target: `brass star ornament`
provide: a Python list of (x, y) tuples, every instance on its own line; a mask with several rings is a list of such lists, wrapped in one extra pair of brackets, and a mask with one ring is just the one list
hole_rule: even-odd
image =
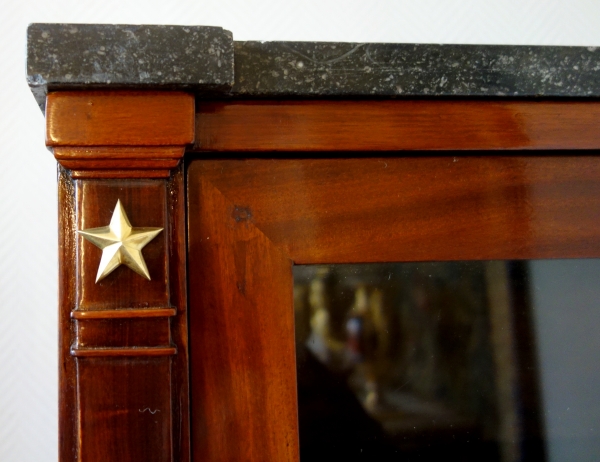
[(95, 282), (97, 283), (123, 264), (150, 281), (150, 275), (143, 257), (141, 250), (161, 232), (164, 228), (132, 227), (132, 226), (120, 201), (118, 199), (109, 226), (80, 230), (76, 232), (102, 250), (102, 254)]

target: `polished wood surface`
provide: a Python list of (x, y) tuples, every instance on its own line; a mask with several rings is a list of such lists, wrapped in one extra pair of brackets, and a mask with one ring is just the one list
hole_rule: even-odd
[[(78, 293), (78, 309), (83, 311), (125, 308), (140, 308), (149, 306), (167, 308), (171, 306), (169, 289), (168, 260), (169, 232), (162, 232), (143, 248), (143, 255), (151, 275), (151, 280), (144, 279), (123, 264), (117, 268), (111, 276), (96, 283), (98, 265), (103, 251), (90, 242), (82, 238), (79, 253), (78, 285), (80, 289)], [(164, 180), (76, 180), (76, 205), (79, 210), (77, 228), (80, 230), (107, 226), (111, 219), (117, 200), (121, 202), (133, 227), (168, 227), (167, 202), (167, 190)]]
[(233, 205), (243, 210), (248, 220), (297, 264), (363, 262), (600, 257), (600, 158), (591, 156), (503, 157), (453, 157), (274, 160), (195, 160), (189, 168), (190, 179), (199, 176), (219, 190)]
[(68, 173), (63, 169), (59, 169), (58, 182), (58, 248), (59, 252), (58, 313), (59, 327), (58, 331), (59, 349), (59, 384), (58, 388), (59, 396), (58, 402), (59, 424), (58, 428), (59, 436), (59, 461), (74, 462), (79, 447), (78, 440), (78, 423), (77, 366), (70, 354), (70, 350), (73, 336), (72, 323), (69, 312), (76, 304), (76, 223), (76, 215), (74, 199), (74, 185)]
[(291, 264), (376, 262), (600, 257), (600, 158), (589, 156), (452, 157), (406, 157), (402, 158), (193, 160), (188, 167), (188, 231), (189, 259), (193, 461), (226, 461), (297, 460), (295, 378)]
[(164, 147), (160, 146), (142, 147), (107, 147), (103, 146), (79, 147), (68, 147), (58, 146), (53, 148), (54, 155), (64, 168), (70, 169), (73, 178), (169, 178), (171, 170), (177, 166), (184, 153), (184, 147)]
[(297, 461), (299, 456), (297, 408), (291, 260), (254, 225), (250, 216), (238, 209), (208, 181), (194, 173), (189, 176), (189, 238), (188, 249), (190, 305), (191, 393), (192, 418), (192, 461)]
[(48, 146), (179, 146), (189, 144), (194, 136), (193, 120), (194, 114), (194, 99), (192, 95), (180, 92), (122, 91), (62, 91), (48, 94), (46, 108), (46, 142)]
[(172, 169), (176, 168), (183, 155), (185, 146), (194, 140), (194, 97), (182, 92), (86, 91), (81, 92), (57, 92), (48, 94), (46, 111), (47, 121), (46, 144), (52, 147), (56, 158), (64, 168), (69, 169), (73, 178), (88, 179), (113, 178), (168, 178)]
[(139, 178), (145, 179), (148, 178), (169, 178), (170, 172), (168, 169), (154, 170), (125, 169), (121, 170), (116, 169), (96, 170), (89, 170), (72, 170), (71, 173), (72, 178), (79, 179), (116, 179)]
[(178, 350), (174, 347), (146, 347), (124, 348), (74, 348), (71, 351), (72, 356), (79, 357), (98, 357), (121, 356), (131, 357), (136, 356), (166, 356), (175, 355)]
[[(171, 385), (171, 356), (134, 358), (127, 357), (95, 357), (77, 358), (78, 365), (77, 369), (80, 385), (78, 391), (78, 433), (82, 439), (76, 442), (77, 461), (138, 461), (161, 462), (173, 460), (172, 449), (177, 442), (172, 441), (172, 423), (169, 417), (173, 413), (177, 413), (168, 391)], [(74, 460), (71, 454), (69, 458), (63, 460)]]
[[(142, 319), (136, 318), (122, 319), (124, 318), (98, 320), (93, 318), (85, 320), (79, 320), (77, 324), (78, 335), (77, 344), (77, 349), (73, 348), (72, 353), (93, 349), (127, 349), (150, 348), (165, 348), (159, 345), (170, 345), (169, 319), (165, 318), (148, 318)], [(107, 331), (111, 332), (110, 336), (105, 335)]]
[[(370, 157), (372, 151), (476, 150), (599, 149), (600, 103), (568, 101), (324, 101), (200, 102), (195, 114), (193, 96), (174, 92), (62, 92), (49, 95), (47, 141), (62, 166), (59, 180), (60, 226), (60, 461), (189, 461), (189, 412), (192, 416), (193, 461), (298, 461), (298, 437), (291, 264), (317, 263), (529, 258), (600, 257), (600, 159), (571, 153), (486, 157), (416, 153), (411, 157)], [(117, 198), (123, 202), (133, 226), (162, 226), (166, 230), (143, 250), (153, 280), (147, 281), (123, 267), (96, 285), (94, 280), (99, 250), (75, 235), (76, 229), (107, 225)], [(240, 153), (286, 151), (292, 159), (203, 160), (207, 157), (240, 157)], [(186, 198), (181, 158), (186, 145), (194, 140), (194, 119), (196, 130)], [(187, 276), (189, 280), (192, 390), (188, 390)], [(321, 152), (349, 152), (364, 159), (297, 159), (303, 156), (321, 157)], [(189, 233), (187, 251), (185, 213)]]
[[(179, 164), (186, 145), (193, 140), (194, 97), (183, 93), (171, 92), (58, 92), (48, 96), (47, 109), (47, 142), (61, 165), (59, 185), (60, 267), (60, 461), (189, 461), (189, 442), (188, 371), (185, 212), (183, 166)], [(79, 230), (108, 225), (118, 199), (122, 202), (133, 227), (151, 226), (165, 229), (142, 250), (152, 280), (147, 280), (122, 265), (96, 285), (95, 276), (101, 256), (101, 250), (75, 234)]]
[(174, 308), (153, 308), (133, 309), (130, 308), (126, 309), (108, 310), (86, 311), (79, 311), (75, 310), (71, 312), (71, 317), (74, 319), (111, 319), (134, 318), (165, 317), (175, 316), (178, 311)]
[(422, 150), (571, 149), (600, 149), (600, 102), (546, 101), (481, 101), (449, 100), (321, 101), (261, 101), (199, 102), (197, 106), (195, 151), (240, 152), (283, 151), (377, 151)]
[[(64, 359), (61, 381), (71, 385), (62, 391), (61, 434), (72, 442), (66, 444), (61, 460), (141, 460), (160, 461), (171, 460), (171, 454), (178, 454), (178, 460), (187, 460), (189, 453), (188, 433), (187, 326), (185, 280), (185, 243), (183, 231), (183, 178), (181, 168), (168, 180), (141, 179), (137, 180), (73, 180), (64, 170), (61, 176), (61, 218), (65, 223), (62, 236), (65, 262), (61, 267), (64, 284), (61, 290), (61, 331), (62, 357), (71, 356), (76, 362)], [(107, 225), (118, 198), (122, 202), (133, 226), (147, 225), (166, 228), (142, 250), (152, 279), (147, 281), (123, 265), (97, 284), (95, 278), (101, 251), (95, 246), (75, 235), (75, 230)], [(156, 410), (150, 422), (139, 423), (141, 405)], [(118, 404), (118, 409), (106, 408), (111, 400)], [(145, 448), (139, 449), (140, 441), (144, 442)]]

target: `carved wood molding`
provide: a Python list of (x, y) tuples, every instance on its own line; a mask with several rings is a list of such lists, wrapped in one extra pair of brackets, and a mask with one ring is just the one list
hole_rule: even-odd
[(65, 92), (49, 93), (47, 100), (46, 113), (47, 117), (46, 144), (54, 148), (55, 157), (64, 168), (71, 170), (72, 178), (168, 178), (171, 170), (177, 166), (184, 153), (185, 146), (194, 141), (194, 97), (188, 94), (177, 92), (105, 92)]
[[(194, 97), (185, 93), (171, 92), (60, 92), (49, 94), (47, 102), (47, 141), (60, 165), (59, 186), (60, 294), (60, 461), (189, 461), (188, 361), (186, 294), (185, 211), (183, 167), (180, 162), (186, 147), (194, 138)], [(148, 227), (164, 229), (139, 249), (150, 276), (149, 280), (121, 264), (96, 283), (96, 274), (104, 251), (76, 233), (81, 230), (108, 226), (118, 200), (133, 228)]]

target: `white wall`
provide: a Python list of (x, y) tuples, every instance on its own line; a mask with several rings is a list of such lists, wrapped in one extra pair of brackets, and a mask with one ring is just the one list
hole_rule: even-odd
[(236, 40), (305, 40), (446, 43), (544, 44), (600, 46), (600, 2), (596, 0), (412, 0), (319, 0), (287, 2), (271, 0), (174, 0), (170, 1), (84, 0), (0, 0), (0, 169), (2, 193), (0, 227), (0, 461), (41, 462), (57, 460), (57, 309), (57, 256), (55, 162), (44, 146), (44, 120), (26, 86), (24, 73), (26, 25), (31, 22), (186, 24), (216, 25), (232, 30)]

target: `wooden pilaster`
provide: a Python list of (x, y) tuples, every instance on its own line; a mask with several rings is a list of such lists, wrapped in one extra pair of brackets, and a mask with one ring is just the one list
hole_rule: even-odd
[[(51, 147), (59, 163), (60, 341), (60, 460), (94, 462), (189, 461), (188, 358), (186, 299), (185, 208), (181, 159), (186, 147), (194, 138), (194, 97), (183, 92), (59, 92), (49, 94), (47, 101), (47, 145)], [(133, 226), (165, 228), (142, 251), (151, 279), (145, 279), (123, 264), (96, 284), (95, 279), (102, 251), (78, 235), (75, 231), (108, 225), (117, 200), (121, 202)]]

